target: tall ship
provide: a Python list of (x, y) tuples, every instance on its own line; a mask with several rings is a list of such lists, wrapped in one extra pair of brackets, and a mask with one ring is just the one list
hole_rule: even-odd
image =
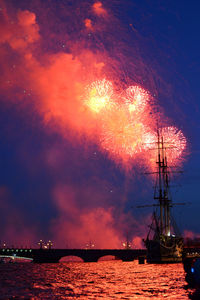
[(152, 224), (148, 227), (150, 228), (144, 243), (147, 249), (147, 263), (177, 263), (182, 261), (183, 243), (183, 239), (176, 229), (176, 226), (173, 224), (171, 214), (171, 209), (174, 204), (173, 204), (170, 191), (170, 174), (171, 172), (167, 160), (167, 151), (168, 147), (164, 140), (162, 133), (162, 128), (157, 130), (157, 136), (156, 149), (157, 153), (156, 170), (154, 173), (156, 175), (156, 179), (154, 191), (154, 198), (156, 201), (156, 203), (152, 205), (155, 209), (152, 216)]

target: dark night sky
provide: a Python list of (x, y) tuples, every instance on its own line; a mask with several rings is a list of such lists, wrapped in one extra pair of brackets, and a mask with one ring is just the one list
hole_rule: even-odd
[[(104, 16), (95, 15), (91, 8), (95, 1), (52, 1), (21, 1), (8, 0), (4, 2), (0, 1), (2, 24), (0, 31), (0, 58), (1, 64), (0, 105), (0, 224), (1, 230), (0, 239), (12, 243), (34, 244), (39, 238), (52, 239), (60, 246), (82, 246), (90, 240), (94, 240), (97, 246), (115, 246), (124, 239), (127, 233), (136, 243), (139, 237), (144, 237), (150, 217), (151, 209), (137, 210), (136, 205), (153, 202), (153, 183), (144, 173), (142, 169), (133, 167), (132, 174), (128, 174), (105, 153), (99, 149), (94, 140), (90, 140), (83, 136), (77, 139), (69, 126), (61, 129), (56, 120), (45, 121), (44, 111), (39, 109), (42, 92), (33, 82), (36, 76), (40, 77), (39, 68), (34, 60), (28, 69), (24, 64), (24, 56), (32, 53), (43, 71), (48, 67), (47, 58), (62, 52), (71, 54), (75, 57), (80, 57), (83, 49), (89, 50), (106, 62), (106, 75), (118, 80), (122, 86), (135, 82), (149, 90), (172, 124), (182, 130), (188, 141), (187, 155), (181, 169), (185, 172), (176, 178), (176, 186), (173, 190), (174, 202), (190, 202), (190, 204), (174, 209), (175, 218), (182, 232), (187, 230), (199, 235), (199, 195), (198, 186), (200, 178), (199, 172), (200, 162), (199, 118), (200, 70), (200, 41), (199, 36), (200, 26), (199, 15), (200, 3), (196, 1), (143, 1), (102, 1)], [(17, 12), (26, 10), (35, 14), (40, 37), (35, 37), (35, 31), (30, 33), (35, 41), (25, 45), (26, 51), (13, 40), (12, 34), (18, 39), (24, 34), (18, 26), (12, 27), (12, 22), (16, 22)], [(96, 29), (89, 32), (84, 27), (85, 18), (91, 19)], [(54, 74), (56, 83), (60, 72)]]

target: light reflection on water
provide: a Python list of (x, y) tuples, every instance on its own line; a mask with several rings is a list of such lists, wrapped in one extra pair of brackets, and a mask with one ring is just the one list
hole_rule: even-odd
[(166, 265), (139, 265), (137, 261), (132, 262), (110, 261), (104, 261), (96, 263), (87, 263), (73, 262), (54, 264), (13, 263), (0, 264), (0, 299), (155, 299), (200, 299), (195, 297), (194, 291), (186, 289), (185, 275), (182, 264)]

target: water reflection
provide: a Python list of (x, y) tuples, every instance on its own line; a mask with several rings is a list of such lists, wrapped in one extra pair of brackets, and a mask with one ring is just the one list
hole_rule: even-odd
[(198, 290), (186, 289), (185, 275), (182, 264), (166, 265), (139, 265), (137, 261), (131, 262), (113, 261), (103, 261), (96, 263), (90, 263), (72, 262), (56, 264), (36, 264), (30, 263), (4, 264), (0, 265), (0, 289), (2, 299), (8, 299), (13, 297), (26, 298), (36, 297), (42, 299), (50, 298), (51, 299), (70, 299), (74, 298), (87, 299), (148, 299), (152, 298), (161, 299), (200, 299), (196, 297)]

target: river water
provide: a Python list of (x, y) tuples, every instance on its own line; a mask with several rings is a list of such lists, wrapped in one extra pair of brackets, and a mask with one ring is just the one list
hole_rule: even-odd
[(187, 288), (187, 284), (185, 281), (185, 275), (182, 264), (164, 265), (151, 265), (147, 264), (141, 265), (136, 261), (132, 262), (112, 261), (102, 261), (97, 263), (67, 262), (56, 264), (13, 263), (0, 264), (0, 299), (200, 299), (196, 291)]

